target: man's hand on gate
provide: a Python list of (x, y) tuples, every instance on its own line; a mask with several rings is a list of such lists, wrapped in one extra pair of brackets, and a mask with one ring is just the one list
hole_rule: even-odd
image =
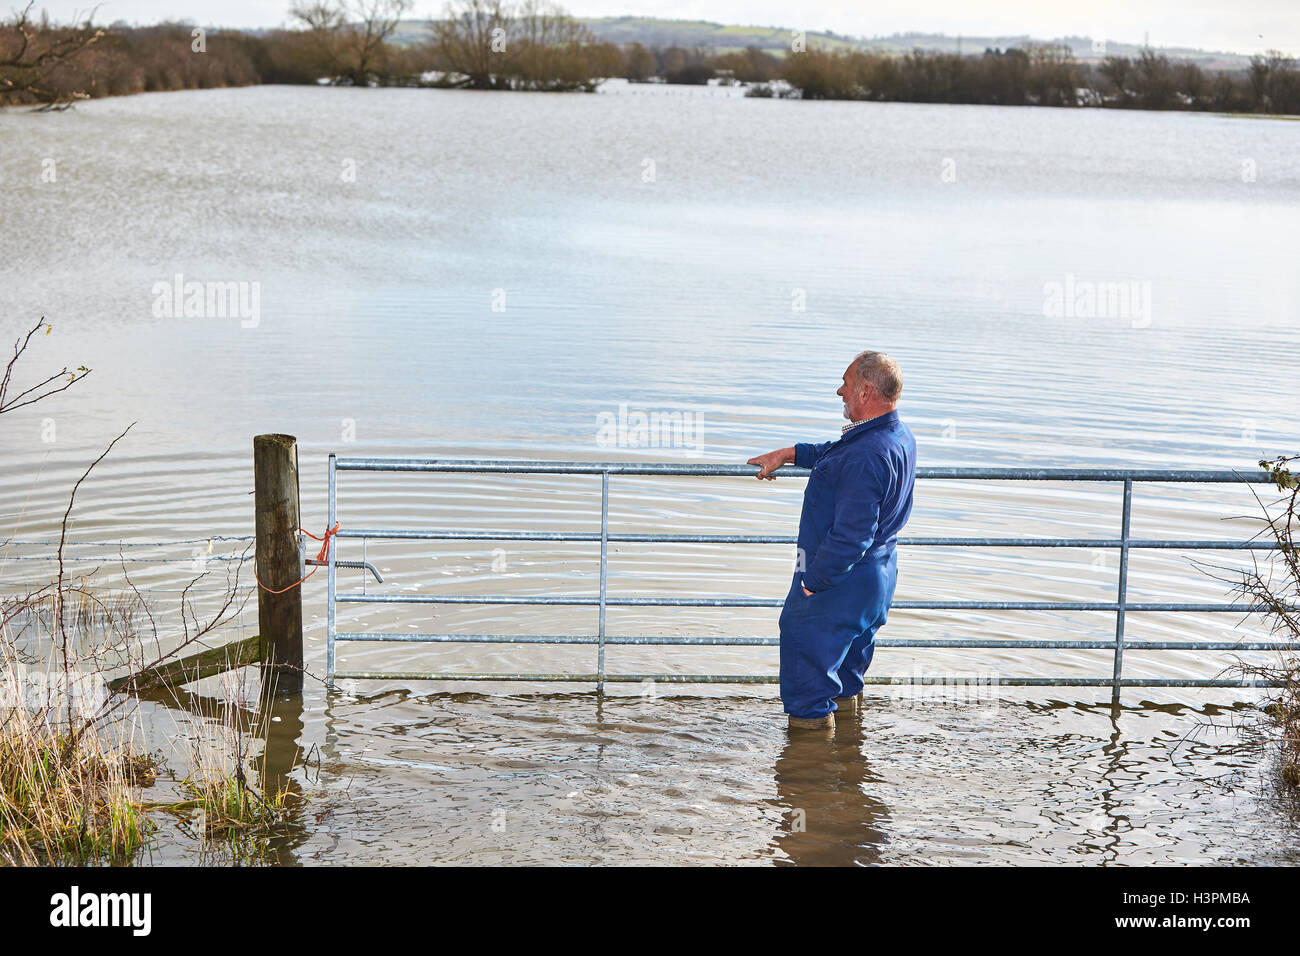
[(746, 464), (759, 466), (759, 470), (755, 477), (759, 479), (774, 480), (773, 473), (783, 465), (794, 463), (795, 459), (795, 449), (791, 446), (749, 459)]

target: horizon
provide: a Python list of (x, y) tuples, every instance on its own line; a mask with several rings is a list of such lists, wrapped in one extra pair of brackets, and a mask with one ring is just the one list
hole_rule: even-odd
[[(1082, 11), (1046, 10), (1026, 0), (1003, 0), (972, 13), (958, 0), (939, 0), (921, 14), (912, 5), (889, 0), (868, 12), (850, 5), (816, 0), (794, 12), (788, 4), (710, 0), (706, 3), (647, 0), (634, 4), (610, 0), (575, 0), (561, 4), (570, 15), (586, 19), (642, 18), (669, 21), (700, 21), (730, 26), (827, 33), (867, 40), (912, 34), (980, 38), (1026, 37), (1041, 40), (1081, 37), (1129, 45), (1249, 56), (1277, 49), (1293, 57), (1300, 48), (1300, 18), (1289, 10), (1289, 0), (1253, 0), (1230, 7), (1222, 3), (1151, 0), (1140, 11), (1118, 0), (1104, 0)], [(204, 27), (255, 30), (290, 27), (289, 0), (228, 0), (219, 4), (206, 0), (109, 0), (92, 8), (98, 24), (125, 22), (136, 27), (187, 20)], [(86, 4), (75, 0), (47, 0), (32, 6), (35, 16), (46, 10), (51, 20), (61, 24), (86, 15)], [(422, 4), (420, 0), (404, 19), (415, 22), (437, 17), (445, 7), (442, 2)]]

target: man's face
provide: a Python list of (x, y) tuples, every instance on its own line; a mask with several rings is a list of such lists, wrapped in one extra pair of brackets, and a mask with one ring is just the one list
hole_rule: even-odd
[(843, 415), (850, 421), (858, 421), (865, 413), (869, 399), (870, 385), (860, 382), (852, 365), (843, 373), (842, 384), (836, 393), (843, 400), (844, 406)]

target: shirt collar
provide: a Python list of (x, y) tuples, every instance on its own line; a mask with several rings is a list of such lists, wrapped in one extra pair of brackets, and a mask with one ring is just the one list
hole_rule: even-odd
[(846, 435), (852, 430), (857, 429), (861, 426), (870, 424), (874, 426), (897, 420), (898, 416), (896, 409), (873, 418), (849, 423), (842, 427), (842, 437)]

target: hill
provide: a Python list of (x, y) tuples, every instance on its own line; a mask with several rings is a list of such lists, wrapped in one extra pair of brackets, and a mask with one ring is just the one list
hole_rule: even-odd
[[(719, 53), (755, 46), (773, 53), (787, 52), (794, 31), (787, 27), (730, 25), (700, 20), (680, 20), (625, 16), (578, 19), (599, 38), (620, 45), (636, 42), (646, 46), (702, 47)], [(1077, 61), (1094, 63), (1109, 55), (1135, 57), (1142, 48), (1142, 44), (1106, 41), (1103, 47), (1095, 47), (1091, 37), (1075, 36), (1045, 39), (1024, 35), (956, 37), (943, 34), (901, 33), (883, 37), (853, 37), (828, 31), (811, 31), (806, 34), (807, 46), (834, 50), (851, 49), (903, 54), (919, 48), (928, 52), (979, 54), (986, 49), (1004, 49), (1032, 44), (1068, 45)], [(1178, 47), (1156, 47), (1154, 51), (1179, 60), (1191, 61), (1205, 69), (1236, 70), (1248, 67), (1250, 56), (1222, 51), (1208, 51)], [(422, 42), (428, 36), (430, 20), (404, 20), (399, 26), (394, 42), (405, 44)]]

